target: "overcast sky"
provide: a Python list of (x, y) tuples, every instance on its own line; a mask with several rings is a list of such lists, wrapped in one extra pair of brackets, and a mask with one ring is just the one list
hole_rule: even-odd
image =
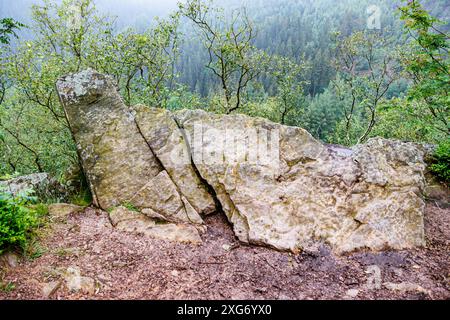
[[(117, 22), (118, 30), (128, 26), (135, 26), (137, 25), (144, 26), (151, 23), (154, 17), (164, 17), (176, 10), (179, 0), (94, 0), (95, 5), (100, 13), (118, 17)], [(11, 17), (26, 24), (30, 24), (31, 8), (31, 4), (40, 4), (43, 0), (0, 0), (0, 18), (7, 17)], [(29, 34), (25, 29), (20, 33), (24, 38), (28, 38)], [(60, 2), (60, 0), (55, 0), (55, 2)]]
[[(187, 0), (94, 0), (95, 5), (100, 13), (117, 17), (116, 24), (118, 31), (129, 26), (134, 27), (139, 26), (144, 29), (146, 25), (150, 25), (155, 17), (164, 17), (177, 9), (177, 4)], [(31, 18), (31, 11), (30, 9), (32, 4), (41, 4), (43, 0), (0, 0), (0, 18), (6, 17), (10, 17), (31, 26), (30, 16)], [(215, 3), (220, 6), (222, 5), (226, 6), (235, 5), (241, 6), (247, 1), (262, 1), (260, 0), (215, 0)], [(23, 30), (18, 33), (24, 38), (31, 36), (27, 30)], [(59, 3), (62, 0), (52, 0)]]
[[(176, 9), (179, 0), (93, 0), (100, 12), (104, 13), (108, 13), (112, 15), (117, 16), (122, 20), (130, 19), (135, 20), (140, 18), (138, 17), (146, 17), (163, 16)], [(30, 11), (31, 4), (37, 4), (41, 3), (41, 0), (0, 0), (0, 17), (12, 17), (18, 20), (25, 21), (29, 21)]]

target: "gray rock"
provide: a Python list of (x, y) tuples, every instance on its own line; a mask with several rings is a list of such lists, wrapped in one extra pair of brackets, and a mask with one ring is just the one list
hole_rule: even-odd
[(12, 268), (12, 269), (16, 268), (19, 264), (20, 259), (18, 255), (12, 252), (7, 252), (5, 253), (0, 255), (0, 266), (2, 266), (8, 268)]
[(49, 215), (55, 219), (65, 221), (68, 217), (70, 214), (82, 212), (85, 208), (78, 206), (70, 204), (58, 203), (60, 204), (52, 204), (48, 206)]
[(130, 233), (143, 235), (154, 239), (163, 240), (182, 243), (193, 244), (197, 245), (202, 243), (199, 230), (195, 226), (188, 224), (161, 223), (154, 220), (137, 212), (134, 212), (122, 207), (120, 207), (113, 210), (110, 214), (112, 224), (119, 230)]
[(95, 280), (89, 277), (82, 276), (79, 268), (71, 266), (62, 274), (63, 278), (64, 278), (67, 289), (72, 292), (81, 292), (87, 294), (93, 295), (95, 292)]
[(61, 286), (62, 285), (62, 281), (60, 280), (58, 281), (53, 281), (49, 283), (45, 283), (42, 287), (42, 295), (44, 299), (48, 299), (52, 297), (58, 290)]
[[(165, 231), (175, 235), (187, 226), (198, 228), (203, 224), (202, 216), (219, 209), (225, 213), (237, 236), (242, 242), (292, 251), (313, 250), (323, 243), (329, 244), (337, 254), (362, 249), (380, 250), (389, 249), (404, 249), (425, 245), (423, 218), (425, 204), (423, 198), (426, 149), (416, 144), (374, 138), (367, 143), (350, 149), (338, 146), (327, 146), (316, 140), (304, 129), (279, 125), (263, 119), (237, 115), (217, 115), (200, 111), (187, 110), (174, 113), (144, 106), (128, 107), (122, 101), (111, 78), (90, 69), (58, 80), (57, 88), (78, 147), (79, 154), (96, 202), (103, 210), (130, 203), (138, 210), (138, 217), (116, 221), (116, 225), (128, 230), (136, 230), (157, 237), (162, 237), (152, 225), (162, 220), (171, 226)], [(118, 216), (130, 214), (122, 212)]]
[[(162, 161), (157, 156), (157, 150), (160, 155), (164, 152), (159, 149), (153, 149), (155, 144), (150, 141), (152, 137), (152, 127), (144, 126), (144, 121), (138, 121), (134, 111), (124, 104), (117, 91), (113, 79), (90, 69), (64, 78), (57, 82), (57, 88), (69, 122), (74, 137), (77, 143), (78, 150), (95, 202), (100, 208), (107, 210), (126, 204), (130, 204), (142, 211), (148, 211), (155, 212), (161, 218), (169, 222), (180, 223), (203, 223), (198, 211), (193, 208), (192, 203), (200, 210), (206, 210), (208, 206), (199, 201), (194, 201), (190, 193), (182, 194), (179, 186), (174, 183), (173, 170), (166, 170)], [(197, 198), (205, 198), (205, 194), (198, 192)], [(139, 122), (143, 125), (145, 134), (140, 130)]]
[[(267, 245), (282, 250), (297, 252), (301, 250), (314, 250), (320, 242), (328, 243), (338, 253), (367, 248), (374, 250), (382, 250), (386, 248), (402, 249), (425, 245), (423, 215), (425, 204), (422, 198), (425, 165), (423, 161), (424, 153), (413, 144), (372, 138), (367, 144), (358, 146), (347, 152), (324, 146), (303, 129), (280, 126), (263, 119), (256, 119), (240, 115), (222, 116), (199, 111), (181, 111), (176, 114), (178, 121), (190, 137), (191, 143), (195, 144), (197, 127), (211, 136), (216, 129), (220, 132), (233, 131), (239, 132), (242, 128), (258, 128), (278, 132), (278, 151), (266, 163), (251, 163), (243, 161), (219, 163), (205, 161), (205, 149), (224, 155), (228, 152), (219, 136), (210, 139), (203, 137), (200, 153), (196, 153), (194, 148), (194, 161), (203, 178), (213, 187), (229, 220), (234, 226), (235, 235), (243, 242), (260, 245)], [(241, 136), (242, 141), (249, 141)]]
[(357, 289), (349, 289), (346, 293), (344, 297), (344, 299), (349, 299), (349, 300), (357, 298), (358, 294), (359, 296), (360, 291)]
[(38, 196), (42, 201), (49, 198), (53, 199), (64, 200), (67, 196), (65, 188), (48, 174), (46, 173), (35, 173), (37, 174), (32, 174), (15, 178), (10, 180), (4, 181), (0, 181), (0, 190), (2, 189), (16, 196), (22, 193), (30, 192), (34, 195)]

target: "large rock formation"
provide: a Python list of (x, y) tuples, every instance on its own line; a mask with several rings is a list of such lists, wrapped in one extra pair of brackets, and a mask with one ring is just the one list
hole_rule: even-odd
[[(339, 253), (363, 249), (381, 250), (386, 248), (403, 249), (424, 245), (423, 208), (422, 192), (425, 186), (424, 171), (424, 150), (413, 144), (380, 139), (373, 139), (352, 149), (325, 146), (303, 129), (283, 126), (261, 119), (238, 115), (216, 115), (200, 111), (182, 111), (173, 113), (143, 106), (127, 107), (122, 101), (111, 79), (92, 70), (87, 70), (58, 80), (57, 88), (75, 139), (83, 166), (97, 205), (106, 210), (129, 205), (135, 207), (146, 219), (138, 218), (140, 230), (145, 229), (149, 235), (157, 236), (164, 232), (155, 231), (155, 221), (163, 221), (170, 225), (171, 239), (196, 242), (197, 237), (192, 235), (192, 225), (201, 231), (202, 217), (215, 211), (223, 211), (233, 226), (236, 235), (242, 242), (268, 246), (289, 251), (314, 250), (319, 244), (326, 243)], [(183, 230), (185, 237), (173, 236), (178, 230)]]
[[(398, 249), (424, 245), (423, 220), (424, 203), (421, 196), (424, 185), (424, 153), (412, 144), (376, 139), (350, 150), (328, 148), (314, 139), (304, 129), (280, 126), (261, 119), (256, 119), (243, 116), (228, 116), (214, 115), (199, 111), (183, 111), (175, 115), (179, 124), (193, 138), (197, 127), (202, 129), (209, 141), (203, 140), (202, 148), (209, 143), (208, 149), (225, 155), (229, 147), (219, 134), (226, 131), (241, 132), (244, 127), (249, 135), (254, 127), (278, 133), (275, 146), (277, 158), (270, 157), (268, 162), (257, 163), (246, 161), (251, 153), (259, 153), (249, 145), (245, 148), (250, 152), (236, 161), (226, 161), (221, 163), (205, 162), (200, 156), (200, 152), (194, 152), (193, 159), (200, 173), (215, 190), (226, 214), (232, 224), (239, 239), (244, 242), (269, 245), (279, 249), (287, 249), (295, 252), (302, 249), (313, 249), (319, 242), (326, 242), (339, 252), (343, 252), (366, 248), (377, 250), (388, 248)], [(252, 139), (244, 133), (240, 135), (239, 146)]]
[[(203, 187), (197, 176), (189, 172), (177, 173), (165, 163), (165, 148), (177, 148), (183, 142), (178, 131), (174, 135), (164, 118), (168, 116), (160, 112), (159, 123), (145, 122), (147, 116), (141, 116), (124, 105), (110, 77), (96, 73), (91, 69), (58, 81), (57, 87), (73, 135), (77, 143), (79, 154), (93, 194), (95, 203), (105, 210), (125, 204), (130, 204), (141, 210), (145, 214), (153, 218), (163, 219), (171, 222), (203, 224), (200, 213), (210, 213), (214, 206), (213, 199)], [(158, 115), (154, 113), (152, 119)]]

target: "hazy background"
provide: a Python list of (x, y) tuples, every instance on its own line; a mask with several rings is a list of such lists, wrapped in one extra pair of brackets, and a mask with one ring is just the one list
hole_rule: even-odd
[[(217, 0), (215, 5), (229, 9), (245, 6), (258, 32), (255, 46), (272, 54), (288, 56), (300, 61), (305, 57), (313, 65), (308, 79), (310, 83), (306, 89), (312, 97), (323, 91), (335, 75), (330, 63), (333, 56), (330, 34), (336, 30), (347, 36), (356, 31), (367, 29), (367, 8), (373, 4), (381, 8), (382, 33), (389, 33), (392, 38), (401, 39), (402, 30), (396, 8), (403, 2), (399, 0)], [(140, 32), (151, 26), (155, 17), (163, 18), (176, 10), (179, 0), (93, 0), (100, 14), (116, 17), (117, 32), (132, 26)], [(207, 95), (212, 86), (213, 77), (204, 67), (207, 60), (206, 52), (198, 39), (194, 35), (190, 24), (183, 22), (181, 28), (185, 36), (181, 48), (181, 58), (176, 67), (180, 74), (180, 81), (203, 96)], [(30, 17), (32, 4), (40, 4), (43, 0), (0, 0), (0, 17), (11, 17), (28, 25), (32, 25)], [(423, 0), (424, 5), (444, 21), (449, 21), (450, 0)], [(32, 37), (32, 30), (25, 28), (18, 32), (23, 41)], [(264, 81), (265, 87), (270, 92), (271, 84)]]
[[(141, 25), (150, 21), (156, 16), (164, 16), (177, 8), (178, 0), (95, 0), (95, 3), (99, 11), (103, 13), (118, 17), (118, 27)], [(39, 4), (43, 2), (39, 0), (0, 0), (0, 17), (12, 17), (19, 21), (30, 22), (31, 6), (33, 4)], [(59, 0), (55, 0), (54, 2), (60, 2)]]

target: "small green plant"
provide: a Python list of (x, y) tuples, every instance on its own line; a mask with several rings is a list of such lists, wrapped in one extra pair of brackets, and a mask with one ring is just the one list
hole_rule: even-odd
[(35, 260), (43, 256), (47, 251), (47, 249), (42, 246), (41, 246), (39, 242), (35, 240), (31, 240), (33, 241), (28, 241), (23, 247), (23, 254), (26, 259), (31, 260), (29, 261)]
[(137, 208), (132, 204), (128, 202), (124, 202), (126, 203), (122, 203), (122, 206), (127, 209), (134, 212), (140, 212), (138, 208)]
[(450, 138), (440, 144), (437, 149), (433, 157), (433, 161), (430, 167), (430, 171), (441, 181), (448, 185), (450, 182)]
[(0, 191), (0, 253), (4, 252), (7, 249), (14, 247), (19, 247), (24, 249), (30, 239), (34, 229), (38, 224), (38, 219), (36, 211), (27, 206), (35, 200), (35, 198), (29, 196), (29, 193), (24, 193), (17, 196), (13, 196), (8, 193)]
[(32, 208), (36, 213), (36, 215), (40, 218), (48, 217), (49, 213), (48, 205), (40, 203), (32, 207)]
[(20, 173), (16, 172), (12, 174), (8, 174), (0, 175), (0, 181), (5, 181), (9, 180), (14, 179), (20, 176)]
[(157, 226), (158, 225), (166, 225), (171, 224), (167, 221), (159, 220), (158, 219), (154, 219), (154, 220)]
[(137, 213), (141, 213), (141, 211), (131, 203), (127, 202), (123, 202), (118, 206), (111, 207), (106, 210), (109, 214), (110, 214), (116, 210), (116, 209), (120, 208), (124, 208), (132, 212)]
[(69, 256), (70, 256), (71, 252), (68, 249), (64, 248), (59, 248), (54, 251), (54, 253), (55, 255), (62, 258)]
[(15, 288), (15, 284), (12, 282), (4, 283), (0, 282), (0, 291), (5, 292), (3, 293), (8, 293), (12, 292)]
[(90, 188), (85, 187), (80, 191), (76, 194), (71, 197), (69, 201), (71, 203), (81, 207), (86, 207), (90, 206), (93, 200), (91, 193), (89, 189)]

